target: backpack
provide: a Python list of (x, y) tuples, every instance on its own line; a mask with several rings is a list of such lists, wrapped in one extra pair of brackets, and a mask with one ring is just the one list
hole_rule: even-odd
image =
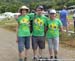
[[(33, 29), (33, 21), (36, 17), (36, 13), (34, 13), (34, 19), (32, 20), (30, 20), (30, 33), (32, 33)], [(31, 17), (30, 16), (30, 18), (31, 18)]]

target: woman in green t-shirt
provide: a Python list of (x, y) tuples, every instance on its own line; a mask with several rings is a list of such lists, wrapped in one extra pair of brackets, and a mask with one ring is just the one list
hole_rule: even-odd
[(23, 55), (22, 54), (25, 46), (25, 56), (24, 61), (26, 61), (27, 60), (28, 50), (30, 47), (30, 24), (29, 26), (30, 20), (28, 15), (29, 9), (29, 8), (25, 6), (22, 6), (19, 10), (20, 15), (17, 17), (17, 22), (18, 22), (16, 30), (17, 34), (17, 40), (16, 40), (18, 43), (19, 57), (19, 61), (23, 61)]
[[(53, 52), (54, 54), (54, 59), (58, 59), (57, 58), (59, 46), (59, 30), (60, 30), (64, 29), (62, 28), (62, 24), (60, 20), (56, 18), (56, 11), (54, 9), (50, 9), (52, 10), (49, 10), (49, 20), (47, 22), (48, 29), (46, 35), (46, 36), (48, 40), (48, 45), (49, 49), (50, 59), (53, 59)], [(56, 61), (58, 60), (54, 60)]]

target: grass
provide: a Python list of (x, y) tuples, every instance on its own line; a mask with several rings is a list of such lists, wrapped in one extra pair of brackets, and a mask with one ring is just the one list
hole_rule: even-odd
[[(69, 14), (68, 17), (69, 20), (72, 20), (73, 18), (73, 14)], [(57, 14), (58, 19), (59, 18), (59, 14)]]
[(65, 44), (71, 47), (75, 47), (75, 34), (68, 35), (65, 33), (64, 33), (60, 35), (60, 41), (61, 39), (60, 43), (65, 45)]
[(10, 30), (15, 32), (15, 28), (17, 23), (16, 24), (16, 20), (12, 18), (10, 19), (6, 18), (8, 19), (5, 19), (1, 21), (0, 22), (0, 27), (6, 29)]
[[(64, 32), (64, 33), (60, 35), (60, 44), (64, 46), (64, 47), (75, 48), (75, 34), (71, 33), (72, 34), (68, 35)], [(69, 15), (68, 18), (69, 18), (69, 22), (71, 22), (71, 24), (69, 26), (69, 30), (74, 31), (73, 20), (72, 15)]]

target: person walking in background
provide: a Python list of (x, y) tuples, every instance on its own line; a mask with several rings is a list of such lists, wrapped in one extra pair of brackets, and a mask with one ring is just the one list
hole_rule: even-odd
[(75, 12), (73, 16), (74, 28), (74, 34), (75, 32)]
[[(29, 28), (30, 24), (29, 26), (30, 20), (28, 15), (29, 9), (27, 6), (22, 6), (19, 10), (20, 15), (17, 17), (17, 23), (18, 23), (16, 28), (17, 38), (16, 42), (18, 43), (19, 57), (19, 61), (24, 61), (22, 60), (26, 61), (27, 60), (28, 52), (28, 51), (30, 47), (30, 26)], [(24, 46), (25, 48), (25, 58), (23, 60), (23, 56)]]
[[(49, 51), (50, 59), (53, 59), (53, 56), (54, 58), (55, 59), (59, 58), (58, 57), (59, 47), (59, 30), (63, 31), (63, 29), (62, 22), (58, 19), (56, 17), (56, 10), (54, 9), (52, 9), (48, 11), (49, 15), (49, 20), (47, 21), (47, 25), (48, 29), (46, 33), (46, 35), (48, 42)], [(54, 52), (54, 56), (53, 55)], [(54, 60), (56, 61), (58, 60)]]
[(60, 19), (63, 25), (63, 28), (66, 29), (66, 33), (68, 34), (68, 25), (69, 23), (68, 18), (68, 14), (67, 7), (65, 5), (62, 10), (61, 10), (59, 14), (60, 14)]

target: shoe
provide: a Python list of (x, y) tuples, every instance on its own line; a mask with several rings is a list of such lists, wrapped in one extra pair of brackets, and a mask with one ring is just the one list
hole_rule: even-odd
[(54, 58), (54, 61), (59, 61), (56, 59), (58, 59), (56, 55)]
[(53, 61), (53, 56), (50, 56), (50, 61)]
[(44, 58), (40, 56), (39, 59), (39, 61), (42, 61), (43, 59)]
[(37, 61), (37, 57), (33, 57), (33, 61)]
[(40, 56), (39, 59), (43, 59), (44, 58)]
[(43, 58), (46, 60), (43, 61), (49, 61), (47, 57)]
[(24, 61), (27, 61), (27, 57), (26, 58), (25, 56)]

